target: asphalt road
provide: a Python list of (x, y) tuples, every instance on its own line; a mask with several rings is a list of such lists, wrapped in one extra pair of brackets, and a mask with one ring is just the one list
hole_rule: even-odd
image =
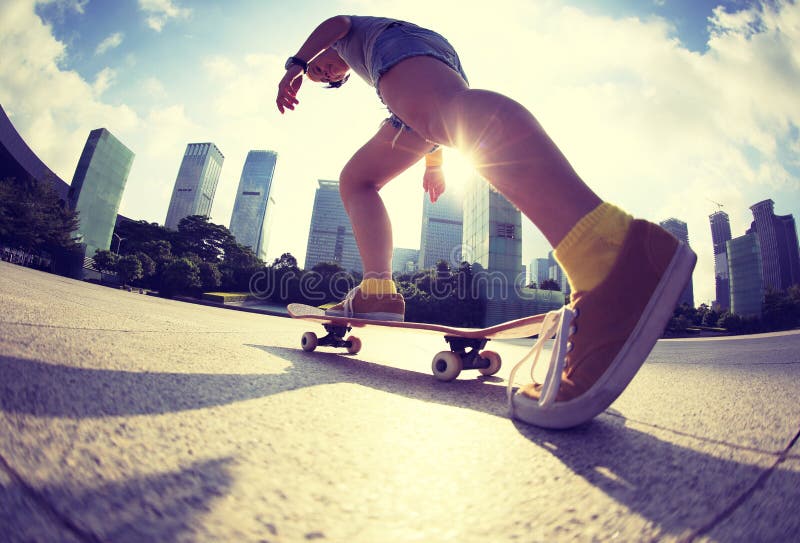
[(587, 425), (568, 431), (545, 431), (509, 420), (505, 402), (505, 378), (530, 341), (495, 342), (506, 366), (496, 377), (466, 372), (453, 383), (438, 383), (430, 374), (430, 357), (446, 347), (440, 336), (376, 329), (359, 332), (365, 348), (356, 357), (333, 351), (306, 353), (299, 349), (300, 334), (316, 327), (288, 319), (194, 305), (101, 287), (0, 263), (0, 539), (7, 541), (110, 542), (125, 541), (414, 542), (641, 541), (798, 541), (800, 537), (800, 333), (708, 340), (661, 340), (634, 382), (609, 410)]

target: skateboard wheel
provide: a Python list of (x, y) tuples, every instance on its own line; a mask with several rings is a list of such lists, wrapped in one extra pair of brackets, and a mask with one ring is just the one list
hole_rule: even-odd
[(350, 347), (347, 347), (347, 352), (350, 354), (357, 354), (361, 350), (362, 346), (362, 342), (358, 337), (354, 336), (349, 336), (346, 341), (350, 343)]
[(457, 378), (463, 368), (463, 364), (460, 356), (454, 352), (448, 351), (442, 351), (433, 358), (432, 365), (432, 371), (437, 380), (445, 382), (451, 381)]
[(487, 351), (489, 350), (478, 353), (480, 357), (489, 361), (490, 365), (485, 368), (479, 368), (479, 371), (482, 375), (489, 376), (496, 374), (500, 370), (501, 366), (501, 358), (499, 354), (493, 351)]
[(318, 339), (315, 333), (311, 332), (307, 332), (302, 335), (301, 341), (301, 345), (303, 350), (309, 352), (314, 351), (318, 344)]

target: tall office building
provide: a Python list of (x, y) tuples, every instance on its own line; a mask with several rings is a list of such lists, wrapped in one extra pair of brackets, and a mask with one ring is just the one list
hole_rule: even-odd
[(459, 265), (462, 260), (463, 198), (458, 191), (448, 190), (435, 203), (431, 203), (427, 194), (423, 194), (423, 211), (419, 257), (419, 269), (427, 269), (434, 267), (439, 260), (444, 260), (454, 267)]
[(782, 265), (782, 273), (786, 274), (783, 284), (788, 286), (800, 284), (800, 247), (795, 219), (792, 215), (776, 216), (776, 228), (778, 235), (779, 245), (785, 248), (786, 265)]
[(210, 216), (212, 206), (224, 158), (217, 146), (212, 143), (193, 143), (188, 144), (177, 176), (165, 222), (166, 227), (175, 230), (182, 219), (188, 216), (197, 215)]
[(538, 287), (549, 278), (549, 260), (546, 258), (536, 258), (531, 261), (529, 268), (530, 274), (529, 283), (535, 283)]
[(417, 271), (419, 259), (419, 249), (398, 248), (393, 249), (392, 266), (392, 273), (413, 273)]
[(562, 292), (566, 295), (571, 294), (571, 288), (566, 274), (561, 266), (555, 258), (553, 250), (548, 253), (548, 279), (555, 281), (559, 286)]
[(729, 270), (726, 246), (727, 241), (731, 240), (731, 234), (730, 223), (728, 214), (722, 211), (717, 211), (709, 216), (711, 229), (714, 254), (715, 286), (716, 303), (721, 309), (726, 310), (730, 308), (730, 293)]
[(791, 215), (777, 217), (774, 213), (774, 202), (769, 199), (754, 204), (751, 208), (754, 218), (750, 231), (755, 232), (759, 238), (762, 261), (764, 288), (769, 289), (784, 290), (795, 284), (800, 283), (800, 257), (794, 220)]
[(232, 213), (229, 229), (240, 244), (251, 248), (257, 257), (266, 262), (269, 235), (271, 230), (270, 226), (274, 213), (275, 200), (270, 195), (272, 182), (278, 154), (273, 151), (257, 150), (250, 150), (244, 164)]
[(338, 181), (319, 180), (319, 186), (316, 191), (306, 252), (305, 269), (310, 269), (319, 262), (337, 262), (347, 270), (361, 272), (363, 268), (350, 221), (340, 197)]
[(80, 225), (78, 230), (86, 247), (86, 257), (92, 257), (97, 250), (109, 250), (120, 204), (128, 176), (135, 154), (103, 127), (90, 132), (77, 166), (68, 194), (69, 207), (79, 212)]
[(469, 256), (473, 269), (473, 284), (470, 290), (482, 299), (486, 309), (483, 325), (487, 326), (528, 315), (545, 312), (562, 306), (564, 302), (563, 292), (535, 290), (524, 288), (524, 275), (521, 258), (522, 254), (522, 234), (521, 213), (504, 197), (493, 189), (480, 177), (475, 175), (468, 185), (464, 199), (463, 214), (463, 239), (465, 256)]
[[(676, 218), (670, 218), (660, 222), (660, 226), (669, 232), (686, 245), (689, 246), (688, 224)], [(685, 304), (690, 307), (694, 307), (693, 280), (691, 277), (677, 303), (678, 306)]]
[(762, 252), (758, 236), (752, 232), (743, 236), (729, 240), (726, 244), (729, 266), (730, 288), (730, 312), (742, 316), (761, 316), (764, 294)]

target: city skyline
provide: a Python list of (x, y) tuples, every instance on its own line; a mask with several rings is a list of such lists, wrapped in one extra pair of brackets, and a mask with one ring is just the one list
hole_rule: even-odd
[[(240, 165), (251, 148), (274, 148), (282, 157), (274, 179), (275, 198), (282, 203), (275, 223), (290, 225), (270, 247), (269, 259), (289, 251), (302, 262), (316, 178), (335, 179), (347, 159), (375, 130), (386, 114), (373, 90), (355, 78), (339, 91), (305, 84), (299, 110), (281, 118), (271, 97), (287, 56), (294, 53), (316, 23), (335, 13), (377, 14), (411, 20), (442, 32), (456, 46), (473, 86), (503, 91), (531, 109), (584, 179), (604, 198), (651, 222), (675, 215), (688, 223), (699, 260), (694, 276), (696, 304), (714, 300), (714, 261), (707, 220), (717, 201), (724, 205), (735, 233), (745, 232), (752, 219), (747, 206), (771, 197), (781, 214), (800, 215), (797, 154), (800, 120), (793, 84), (799, 79), (797, 4), (780, 2), (681, 2), (557, 1), (545, 3), (501, 2), (490, 13), (476, 5), (444, 1), (433, 6), (422, 2), (302, 2), (300, 13), (285, 13), (270, 3), (167, 2), (164, 9), (131, 0), (35, 3), (31, 0), (0, 5), (0, 42), (7, 60), (0, 68), (0, 102), (28, 146), (61, 178), (70, 180), (88, 131), (104, 125), (137, 154), (120, 208), (122, 215), (154, 222), (163, 222), (183, 146), (189, 141), (215, 141), (233, 166), (223, 169), (210, 219), (225, 226), (233, 208)], [(404, 221), (404, 215), (419, 216), (422, 169), (421, 164), (383, 189), (395, 226), (395, 247), (411, 247), (420, 237), (420, 225)], [(526, 52), (526, 69), (496, 79), (497, 51), (513, 48)], [(523, 219), (524, 261), (546, 254), (550, 247), (528, 221)], [(446, 150), (445, 169), (451, 189), (470, 178), (466, 162)]]
[[(774, 213), (775, 201), (768, 199), (749, 206), (754, 219), (745, 235), (731, 239), (728, 214), (720, 210), (709, 216), (715, 257), (716, 299), (710, 302), (746, 315), (756, 314), (756, 298), (770, 288), (783, 289), (800, 282), (800, 258), (798, 254), (796, 225), (793, 215), (778, 215)], [(316, 262), (335, 261), (342, 263), (346, 269), (360, 270), (360, 259), (351, 257), (357, 253), (352, 235), (344, 223), (346, 216), (338, 194), (338, 181), (320, 180), (312, 212), (312, 222), (307, 240), (306, 268), (311, 268)], [(105, 129), (91, 130), (74, 175), (72, 185), (66, 185), (66, 194), (71, 208), (79, 208), (79, 198), (88, 172), (95, 186), (100, 175), (120, 177), (122, 185), (111, 196), (113, 201), (102, 210), (113, 214), (115, 219), (127, 175), (135, 155)], [(215, 186), (224, 158), (213, 143), (187, 144), (182, 170), (188, 157), (200, 162), (191, 169), (201, 178), (195, 180), (198, 185), (209, 184)], [(277, 157), (275, 151), (250, 151), (243, 167), (239, 190), (256, 187), (263, 189), (264, 181), (270, 184)], [(449, 224), (455, 219), (464, 226), (463, 195), (450, 193), (446, 206), (438, 210), (432, 205), (423, 205), (422, 226), (423, 235), (418, 249), (395, 248), (395, 255), (413, 253), (418, 257), (427, 240), (424, 222), (432, 218), (445, 219)], [(28, 161), (43, 179), (53, 176), (44, 164), (36, 165), (36, 155), (31, 156), (7, 117), (3, 117), (4, 145), (10, 145), (13, 153), (21, 157), (29, 156)], [(538, 258), (531, 262), (531, 270), (537, 269), (534, 263), (540, 260), (549, 263), (549, 278), (558, 281), (563, 292), (569, 294), (569, 286), (550, 250), (547, 260)], [(686, 222), (673, 217), (659, 223), (686, 244), (690, 243)], [(342, 223), (337, 229), (333, 258), (323, 255), (331, 246), (328, 229), (322, 223), (332, 217)], [(102, 221), (95, 204), (83, 211), (93, 211), (84, 218), (95, 225), (91, 229), (99, 231)], [(475, 208), (476, 183), (484, 181), (475, 174), (468, 188), (468, 202)], [(693, 284), (690, 280), (679, 302), (696, 306), (706, 302), (692, 303)], [(202, 180), (210, 156), (219, 155), (208, 180)], [(506, 261), (519, 260), (520, 270), (526, 271), (521, 259), (514, 252), (501, 255)], [(748, 255), (754, 251), (758, 251), (759, 274), (753, 274), (754, 262)], [(258, 237), (261, 243), (264, 234), (269, 235), (266, 222), (262, 221)], [(458, 252), (475, 253), (475, 248), (466, 243)], [(92, 244), (88, 254), (109, 244), (100, 242)], [(778, 286), (770, 284), (769, 276), (780, 277)], [(515, 236), (521, 232), (521, 224), (512, 227)], [(738, 273), (736, 290), (732, 288), (734, 273)], [(263, 156), (269, 158), (269, 167), (263, 168)], [(484, 206), (486, 212), (495, 207), (487, 202)], [(720, 279), (720, 270), (723, 265), (727, 274)], [(59, 190), (61, 180), (54, 179), (54, 186)], [(174, 190), (179, 191), (180, 172)], [(450, 234), (442, 236), (440, 231), (440, 239), (453, 238)], [(487, 185), (480, 192), (491, 192)], [(266, 198), (272, 199), (267, 186)], [(734, 262), (732, 251), (739, 256)], [(767, 243), (759, 242), (765, 235)], [(720, 292), (727, 293), (721, 301)], [(262, 194), (246, 191), (242, 194)], [(264, 260), (260, 250), (257, 256)], [(397, 268), (392, 271), (410, 271)], [(214, 200), (211, 194), (208, 205)], [(765, 252), (764, 245), (771, 246)], [(480, 259), (473, 264), (481, 265)]]

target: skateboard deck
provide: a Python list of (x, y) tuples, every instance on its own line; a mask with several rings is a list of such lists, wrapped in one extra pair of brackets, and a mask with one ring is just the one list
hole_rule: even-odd
[(444, 325), (412, 322), (379, 321), (342, 317), (326, 316), (324, 310), (308, 305), (292, 303), (286, 307), (292, 318), (317, 322), (325, 328), (327, 335), (319, 337), (313, 332), (305, 332), (301, 339), (301, 347), (308, 352), (314, 351), (318, 346), (327, 346), (347, 349), (351, 355), (359, 352), (362, 344), (359, 338), (352, 335), (345, 337), (353, 328), (375, 327), (402, 328), (443, 335), (450, 347), (450, 351), (443, 351), (434, 356), (432, 363), (433, 374), (439, 381), (452, 381), (465, 369), (475, 369), (486, 376), (496, 374), (501, 366), (501, 357), (496, 352), (483, 349), (489, 340), (523, 338), (539, 334), (545, 315), (536, 315), (505, 322), (481, 329), (454, 327)]

